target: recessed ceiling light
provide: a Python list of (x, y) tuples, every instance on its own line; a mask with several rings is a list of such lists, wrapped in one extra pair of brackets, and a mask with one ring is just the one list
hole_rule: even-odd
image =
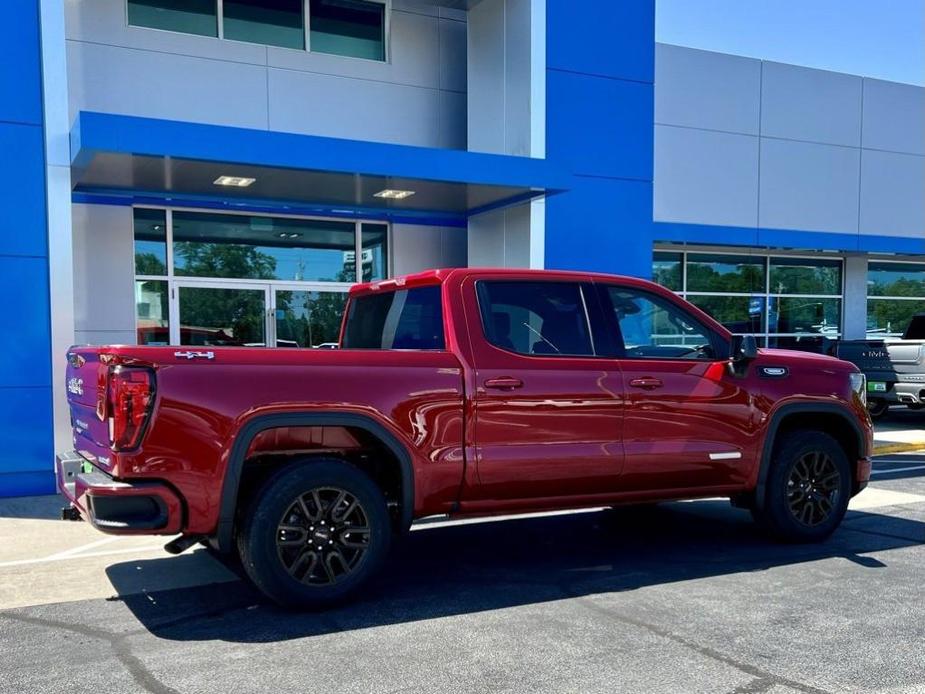
[(248, 187), (253, 184), (256, 180), (255, 178), (230, 176), (223, 175), (218, 177), (214, 182), (214, 185), (222, 186), (239, 187), (243, 188)]
[(415, 191), (386, 189), (374, 194), (374, 197), (388, 199), (400, 200), (405, 199), (415, 194)]

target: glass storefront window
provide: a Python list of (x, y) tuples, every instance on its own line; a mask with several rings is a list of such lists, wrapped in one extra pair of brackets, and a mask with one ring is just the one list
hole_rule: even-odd
[(276, 292), (276, 347), (304, 348), (336, 345), (339, 339), (340, 328), (347, 297), (347, 293), (329, 292), (280, 290)]
[(688, 295), (688, 300), (722, 324), (730, 331), (737, 334), (761, 334), (765, 332), (765, 321), (766, 301), (764, 295), (753, 298), (745, 296), (708, 296)]
[(660, 252), (653, 253), (653, 280), (662, 286), (673, 291), (682, 291), (683, 273), (683, 257), (682, 253)]
[(362, 228), (362, 281), (366, 282), (382, 280), (387, 278), (388, 274), (387, 264), (388, 260), (388, 229), (387, 225), (363, 223)]
[(871, 262), (868, 266), (868, 296), (910, 297), (925, 298), (925, 265), (908, 263)]
[(385, 61), (385, 7), (384, 3), (361, 0), (310, 0), (310, 47), (312, 51), (381, 61)]
[(165, 211), (160, 209), (149, 209), (137, 208), (134, 212), (134, 241), (135, 275), (149, 275), (162, 276), (167, 274), (167, 228)]
[(792, 297), (771, 297), (769, 301), (768, 318), (768, 333), (777, 333), (818, 334), (833, 338), (840, 332), (841, 299)]
[(166, 345), (170, 343), (169, 327), (168, 282), (160, 280), (135, 280), (135, 296), (137, 341), (139, 345)]
[(270, 280), (352, 282), (356, 281), (355, 256), (356, 225), (352, 222), (343, 222), (185, 212), (173, 213), (174, 272), (179, 276)]
[(809, 259), (778, 257), (771, 257), (770, 262), (770, 294), (840, 295), (842, 291), (842, 261), (835, 259)]
[(223, 0), (223, 32), (224, 38), (287, 48), (304, 49), (304, 33), (303, 0)]
[(867, 334), (869, 338), (893, 336), (901, 336), (905, 331), (913, 316), (919, 313), (925, 312), (925, 298), (918, 300), (868, 298), (867, 307)]
[(128, 25), (207, 36), (217, 37), (217, 0), (128, 0), (127, 9)]
[(687, 257), (687, 284), (686, 291), (695, 292), (739, 293), (765, 292), (765, 258), (745, 255), (701, 254), (689, 253)]

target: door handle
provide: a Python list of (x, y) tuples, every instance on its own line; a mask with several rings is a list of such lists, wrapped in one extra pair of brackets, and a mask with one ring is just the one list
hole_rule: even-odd
[(651, 390), (659, 388), (664, 385), (660, 379), (652, 377), (643, 377), (631, 380), (628, 384), (632, 387), (647, 390)]
[(511, 377), (496, 377), (485, 381), (484, 386), (487, 388), (502, 390), (514, 390), (523, 386), (523, 381), (517, 378)]

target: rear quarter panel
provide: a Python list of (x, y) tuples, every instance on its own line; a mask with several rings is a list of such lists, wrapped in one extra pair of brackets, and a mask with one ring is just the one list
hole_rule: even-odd
[(172, 349), (125, 347), (123, 356), (155, 364), (158, 394), (148, 432), (138, 450), (118, 454), (118, 474), (126, 478), (153, 478), (166, 480), (180, 491), (188, 506), (188, 533), (209, 533), (214, 530), (231, 449), (240, 428), (256, 416), (289, 412), (343, 412), (363, 415), (387, 428), (410, 453), (415, 473), (415, 515), (443, 511), (455, 500), (463, 473), (463, 384), (460, 363), (448, 352), (325, 350), (273, 351), (242, 348), (214, 348), (214, 360), (176, 360)]

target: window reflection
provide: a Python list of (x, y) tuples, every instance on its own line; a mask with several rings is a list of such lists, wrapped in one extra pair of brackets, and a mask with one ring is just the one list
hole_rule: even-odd
[(279, 280), (352, 282), (356, 281), (355, 260), (355, 223), (349, 222), (319, 221), (264, 217), (175, 212), (173, 218), (174, 258), (175, 274), (182, 276), (252, 279), (275, 279)]

